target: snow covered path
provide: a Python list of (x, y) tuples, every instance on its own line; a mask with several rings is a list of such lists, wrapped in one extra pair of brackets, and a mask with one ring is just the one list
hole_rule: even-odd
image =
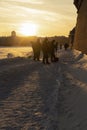
[(87, 64), (86, 66), (87, 56), (86, 58), (82, 55), (79, 54), (79, 53), (68, 50), (68, 51), (61, 50), (59, 53), (59, 58), (60, 58), (59, 62), (55, 63), (51, 63), (50, 65), (45, 65), (40, 62), (35, 62), (30, 59), (26, 58), (17, 58), (5, 60), (1, 60), (0, 63), (0, 130), (87, 130), (87, 111), (86, 113), (87, 107), (87, 87), (86, 89), (87, 83), (86, 77), (87, 73)]
[(0, 76), (0, 130), (32, 130), (45, 130), (50, 129), (50, 130), (55, 128), (55, 130), (57, 129), (57, 124), (58, 119), (57, 112), (57, 107), (56, 107), (58, 95), (59, 81), (58, 77), (60, 72), (60, 68), (58, 64), (58, 63), (48, 65), (44, 65), (40, 62), (35, 62), (28, 59), (13, 59), (15, 60), (6, 61), (2, 61), (1, 63)]

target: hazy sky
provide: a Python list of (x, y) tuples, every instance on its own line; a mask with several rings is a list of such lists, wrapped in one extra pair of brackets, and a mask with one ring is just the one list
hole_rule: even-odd
[(17, 35), (28, 34), (28, 30), (30, 30), (29, 35), (47, 36), (62, 35), (68, 35), (70, 30), (75, 26), (76, 22), (76, 16), (77, 18), (76, 10), (73, 4), (73, 0), (0, 0), (0, 35), (7, 35), (7, 36), (11, 34), (11, 31), (15, 30), (17, 34)]

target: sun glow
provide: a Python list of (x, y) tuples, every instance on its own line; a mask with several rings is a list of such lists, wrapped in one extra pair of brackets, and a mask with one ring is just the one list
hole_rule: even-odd
[(31, 23), (24, 23), (26, 24), (22, 24), (20, 29), (20, 33), (25, 36), (33, 36), (37, 34), (38, 27), (37, 24)]

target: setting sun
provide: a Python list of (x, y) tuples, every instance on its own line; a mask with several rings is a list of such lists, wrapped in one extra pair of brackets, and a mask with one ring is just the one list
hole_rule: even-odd
[(25, 36), (32, 36), (37, 34), (37, 30), (38, 28), (36, 24), (32, 23), (24, 23), (26, 24), (22, 24), (20, 28), (20, 33)]

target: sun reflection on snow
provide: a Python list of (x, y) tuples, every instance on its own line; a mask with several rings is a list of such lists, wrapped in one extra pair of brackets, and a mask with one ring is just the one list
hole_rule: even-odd
[(8, 58), (19, 57), (28, 57), (26, 56), (31, 55), (32, 51), (32, 48), (30, 47), (1, 47), (0, 50), (0, 59)]

